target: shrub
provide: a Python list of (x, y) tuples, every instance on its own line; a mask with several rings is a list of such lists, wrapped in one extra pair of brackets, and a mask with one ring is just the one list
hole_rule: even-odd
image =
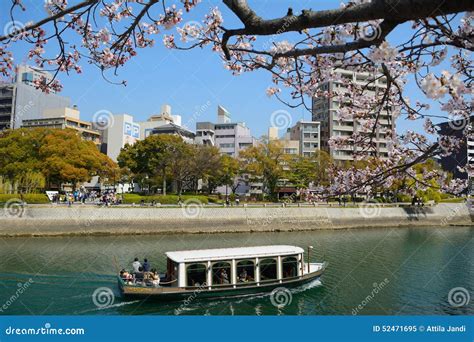
[(128, 194), (123, 194), (123, 203), (127, 204), (136, 203), (140, 203), (140, 202), (143, 197), (137, 194), (133, 194), (127, 193)]
[(452, 197), (454, 198), (449, 198), (441, 199), (440, 202), (443, 203), (459, 203), (464, 202), (465, 199), (461, 197), (457, 198), (459, 197)]
[[(148, 195), (144, 196), (136, 194), (124, 194), (123, 199), (123, 203), (128, 204), (134, 203), (136, 204), (140, 204), (142, 200), (148, 204), (154, 201), (161, 204), (178, 204), (179, 199), (179, 195)], [(181, 198), (183, 202), (190, 199), (195, 199), (199, 200), (202, 204), (207, 204), (209, 201), (207, 196), (197, 195), (182, 195)]]
[(50, 203), (49, 199), (46, 194), (22, 194), (24, 195), (18, 194), (0, 194), (0, 203), (5, 203), (10, 200), (16, 199), (18, 200), (22, 199), (24, 201), (29, 204), (39, 204)]

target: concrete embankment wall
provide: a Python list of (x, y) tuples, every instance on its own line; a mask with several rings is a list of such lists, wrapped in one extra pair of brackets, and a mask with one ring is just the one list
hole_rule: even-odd
[(362, 206), (358, 208), (323, 207), (234, 207), (230, 208), (214, 207), (153, 208), (137, 207), (100, 207), (84, 206), (62, 207), (48, 206), (44, 207), (28, 206), (13, 211), (5, 209), (0, 214), (0, 236), (36, 236), (59, 235), (176, 233), (199, 233), (308, 230), (375, 227), (386, 227), (470, 225), (472, 221), (467, 203), (443, 203), (428, 207), (396, 207)]

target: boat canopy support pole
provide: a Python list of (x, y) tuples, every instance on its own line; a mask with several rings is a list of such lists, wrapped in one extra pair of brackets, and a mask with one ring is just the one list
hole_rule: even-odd
[(211, 261), (208, 261), (207, 264), (207, 281), (208, 289), (211, 290), (212, 278), (212, 272)]
[(185, 287), (186, 285), (186, 267), (184, 263), (179, 263), (179, 279), (178, 286), (181, 287)]
[(255, 280), (258, 287), (260, 284), (260, 271), (259, 258), (256, 258), (255, 261)]
[(278, 279), (281, 284), (282, 282), (282, 260), (281, 256), (278, 256), (277, 259), (277, 279)]
[(237, 278), (236, 261), (235, 259), (232, 259), (231, 264), (231, 283), (232, 283), (234, 288), (236, 288)]

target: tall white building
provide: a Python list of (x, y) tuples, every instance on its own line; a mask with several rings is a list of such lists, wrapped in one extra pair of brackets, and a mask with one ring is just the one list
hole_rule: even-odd
[(252, 137), (250, 129), (242, 122), (232, 123), (230, 114), (226, 109), (221, 106), (218, 106), (217, 123), (205, 122), (196, 122), (196, 136), (195, 141), (199, 144), (206, 144), (218, 147), (221, 152), (237, 158), (240, 151), (256, 144), (256, 139)]
[(132, 145), (137, 141), (140, 140), (140, 125), (134, 122), (133, 116), (126, 114), (119, 114), (111, 116), (112, 118), (105, 128), (103, 123), (94, 123), (94, 128), (102, 132), (102, 142), (101, 151), (109, 156), (112, 160), (116, 161), (121, 149), (127, 144)]
[[(354, 153), (357, 147), (353, 146), (347, 146), (339, 148), (330, 148), (328, 144), (329, 139), (334, 136), (352, 136), (352, 134), (358, 132), (360, 128), (358, 124), (351, 119), (344, 120), (340, 120), (338, 114), (340, 104), (337, 99), (322, 96), (320, 97), (314, 97), (312, 103), (312, 120), (321, 122), (320, 131), (321, 149), (325, 150), (331, 155), (334, 160), (354, 160)], [(342, 69), (336, 69), (337, 72), (345, 82), (333, 81), (322, 84), (320, 89), (329, 92), (347, 89), (346, 82), (362, 86), (367, 86), (366, 93), (372, 95), (385, 91), (387, 84), (386, 77), (377, 78), (373, 83), (374, 75), (372, 74)], [(375, 145), (375, 154), (382, 158), (388, 156), (387, 141), (387, 131), (394, 131), (395, 127), (395, 119), (385, 108), (381, 112), (378, 123), (378, 127), (373, 138)]]

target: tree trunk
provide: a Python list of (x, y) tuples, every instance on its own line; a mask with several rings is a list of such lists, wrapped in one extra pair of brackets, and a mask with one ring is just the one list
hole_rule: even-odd
[(165, 195), (166, 195), (166, 172), (164, 168), (163, 170), (163, 175), (162, 190), (162, 194)]

